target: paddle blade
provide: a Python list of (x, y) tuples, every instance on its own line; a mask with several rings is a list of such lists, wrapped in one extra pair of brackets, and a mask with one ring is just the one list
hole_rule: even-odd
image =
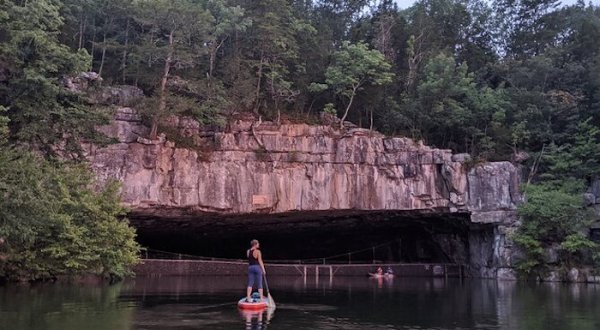
[(268, 294), (268, 302), (269, 308), (274, 308), (276, 307), (275, 302), (272, 296), (270, 295), (272, 294)]

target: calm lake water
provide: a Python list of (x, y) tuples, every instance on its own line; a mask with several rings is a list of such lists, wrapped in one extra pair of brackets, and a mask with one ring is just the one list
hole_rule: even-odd
[(243, 295), (245, 277), (164, 277), (160, 278), (137, 278), (112, 286), (104, 286), (53, 284), (0, 287), (0, 330), (101, 330), (158, 329), (164, 330), (203, 329), (494, 329), (557, 329), (600, 330), (600, 285), (536, 284), (472, 280), (462, 282), (458, 280), (399, 278), (391, 280), (380, 280), (365, 278), (320, 278), (317, 284), (314, 278), (274, 277), (269, 280), (278, 307), (273, 313), (243, 314), (238, 311), (235, 302)]

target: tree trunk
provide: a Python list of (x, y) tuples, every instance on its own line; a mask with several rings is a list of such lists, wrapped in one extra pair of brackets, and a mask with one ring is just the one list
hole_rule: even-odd
[(209, 78), (210, 80), (213, 76), (214, 68), (216, 60), (216, 56), (218, 51), (221, 47), (227, 38), (226, 36), (218, 45), (217, 45), (211, 49), (210, 53), (209, 66)]
[(79, 31), (78, 50), (82, 48), (83, 46), (84, 38), (85, 24), (85, 20), (83, 12), (83, 10), (80, 18)]
[(161, 79), (160, 88), (159, 103), (157, 111), (153, 117), (152, 126), (150, 134), (150, 139), (154, 141), (157, 137), (158, 122), (160, 118), (164, 113), (166, 109), (166, 105), (167, 93), (166, 88), (170, 70), (173, 54), (174, 53), (173, 40), (174, 31), (171, 29), (169, 36), (169, 42), (168, 53), (165, 61), (163, 75)]
[(103, 35), (103, 42), (102, 51), (101, 60), (98, 72), (99, 77), (100, 76), (102, 76), (102, 73), (105, 60), (106, 48), (106, 29)]
[(95, 50), (96, 40), (96, 25), (95, 18), (93, 18), (92, 26), (93, 26), (92, 32), (91, 49), (90, 56), (91, 54), (92, 60), (92, 65), (93, 67)]
[(408, 61), (409, 71), (407, 76), (406, 85), (406, 91), (409, 91), (412, 87), (417, 77), (417, 73), (418, 67), (423, 57), (421, 50), (422, 46), (422, 41), (424, 32), (422, 30), (418, 37), (415, 38), (413, 43), (412, 48), (408, 57)]
[(343, 116), (341, 119), (340, 124), (340, 129), (343, 129), (344, 125), (344, 122), (348, 114), (357, 90), (359, 86), (358, 85), (354, 87), (353, 88), (350, 100)]
[(255, 106), (253, 110), (253, 111), (257, 116), (260, 105), (260, 88), (262, 79), (263, 71), (264, 51), (261, 51), (260, 64), (259, 63), (258, 77), (255, 92)]
[(127, 65), (127, 53), (128, 43), (129, 27), (130, 23), (129, 18), (127, 18), (126, 25), (125, 36), (125, 40), (123, 52), (122, 63), (121, 67), (122, 75), (122, 83), (125, 83), (125, 72)]

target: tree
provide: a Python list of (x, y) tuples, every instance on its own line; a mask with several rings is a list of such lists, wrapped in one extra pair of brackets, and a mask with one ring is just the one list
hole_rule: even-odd
[(138, 49), (138, 55), (146, 65), (151, 67), (158, 63), (162, 65), (162, 69), (156, 77), (158, 87), (156, 107), (152, 114), (152, 125), (150, 133), (150, 139), (156, 139), (159, 121), (168, 114), (167, 100), (169, 93), (167, 85), (173, 69), (182, 70), (193, 68), (199, 65), (198, 59), (202, 54), (204, 44), (207, 38), (207, 22), (211, 21), (212, 17), (196, 0), (138, 0), (139, 11), (135, 18), (138, 23), (146, 32), (143, 42)]
[(245, 31), (252, 23), (252, 19), (246, 17), (243, 9), (239, 6), (227, 6), (225, 1), (221, 0), (209, 0), (207, 3), (207, 8), (214, 18), (214, 23), (209, 28), (207, 42), (209, 50), (209, 63), (208, 76), (210, 80), (213, 76), (217, 58), (217, 54), (226, 41), (230, 38), (232, 34)]
[(369, 49), (367, 45), (363, 43), (351, 44), (348, 42), (344, 42), (340, 50), (333, 55), (334, 59), (333, 64), (328, 67), (325, 73), (326, 80), (325, 85), (333, 90), (335, 94), (347, 100), (344, 113), (341, 119), (342, 126), (352, 106), (354, 100), (358, 92), (362, 90), (365, 86), (380, 86), (392, 83), (394, 75), (390, 72), (391, 66), (385, 59), (384, 55), (378, 51)]
[(4, 107), (0, 106), (0, 146), (4, 144), (8, 140), (9, 132), (8, 124), (9, 122), (9, 118), (3, 115), (2, 114), (7, 111)]
[[(294, 73), (301, 73), (304, 69), (303, 64), (299, 56), (299, 41), (303, 35), (312, 35), (316, 32), (313, 27), (304, 20), (296, 16), (290, 2), (286, 0), (248, 1), (245, 6), (246, 13), (252, 18), (252, 26), (246, 32), (247, 38), (238, 41), (236, 47), (239, 47), (239, 55), (246, 57), (239, 61), (241, 67), (248, 68), (251, 74), (238, 75), (234, 84), (252, 94), (252, 110), (257, 116), (266, 105), (272, 105), (270, 109), (275, 110), (279, 116), (280, 111), (279, 107), (282, 101), (293, 100), (298, 90), (290, 76)], [(248, 88), (250, 84), (254, 85), (251, 92)]]
[(53, 0), (27, 1), (9, 1), (0, 2), (0, 60), (0, 68), (2, 84), (0, 84), (0, 105), (8, 109), (7, 114), (10, 119), (11, 139), (24, 143), (43, 151), (47, 154), (54, 154), (58, 145), (65, 146), (67, 154), (72, 152), (79, 153), (80, 149), (77, 139), (93, 139), (101, 136), (94, 130), (94, 126), (106, 119), (105, 115), (83, 105), (79, 96), (62, 88), (61, 79), (65, 76), (88, 70), (91, 59), (84, 49), (75, 53), (59, 41), (58, 37), (62, 24), (60, 1)]
[(577, 131), (570, 141), (560, 145), (551, 144), (549, 148), (550, 150), (543, 158), (543, 163), (546, 167), (541, 179), (554, 181), (555, 180), (585, 180), (585, 182), (589, 182), (600, 176), (600, 128), (591, 124), (591, 117), (577, 125)]
[(496, 11), (496, 20), (497, 32), (496, 41), (501, 49), (507, 52), (507, 55), (516, 58), (524, 58), (541, 54), (547, 46), (552, 44), (556, 40), (554, 37), (554, 20), (557, 8), (560, 4), (559, 0), (495, 0), (493, 6)]
[(103, 187), (96, 192), (90, 188), (95, 183), (89, 170), (83, 166), (47, 161), (20, 149), (1, 148), (0, 153), (0, 202), (0, 237), (5, 237), (7, 244), (7, 260), (0, 266), (0, 278), (33, 280), (54, 278), (60, 275), (76, 275), (93, 273), (109, 277), (121, 277), (130, 273), (130, 267), (137, 262), (139, 247), (135, 240), (135, 232), (122, 217), (125, 211), (120, 204), (117, 185), (113, 183)]
[(494, 152), (497, 129), (505, 124), (505, 119), (503, 113), (507, 105), (507, 100), (502, 90), (495, 90), (485, 86), (478, 86), (475, 81), (474, 75), (468, 72), (467, 64), (456, 65), (455, 59), (445, 53), (441, 53), (429, 60), (424, 69), (424, 76), (417, 88), (417, 94), (415, 98), (407, 98), (404, 102), (403, 112), (408, 120), (408, 130), (417, 138), (426, 139), (427, 143), (444, 148), (451, 148), (458, 151), (471, 153), (475, 155), (486, 156)]
[(522, 272), (529, 275), (538, 273), (545, 268), (544, 255), (547, 249), (556, 243), (560, 248), (560, 257), (559, 264), (571, 267), (584, 262), (587, 256), (588, 261), (600, 251), (600, 246), (591, 241), (584, 234), (594, 218), (592, 212), (583, 206), (581, 194), (583, 184), (573, 181), (565, 181), (550, 183), (540, 183), (524, 187), (524, 191), (527, 197), (527, 202), (518, 207), (519, 214), (524, 222), (513, 237), (518, 246), (523, 250), (525, 257), (516, 263), (517, 268)]

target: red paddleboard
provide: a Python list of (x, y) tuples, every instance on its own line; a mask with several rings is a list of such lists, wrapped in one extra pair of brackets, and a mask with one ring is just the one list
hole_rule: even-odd
[(247, 303), (246, 298), (243, 298), (239, 300), (238, 304), (238, 308), (245, 310), (256, 310), (254, 311), (266, 309), (268, 306), (268, 301), (267, 299), (261, 300), (254, 302), (248, 302)]

